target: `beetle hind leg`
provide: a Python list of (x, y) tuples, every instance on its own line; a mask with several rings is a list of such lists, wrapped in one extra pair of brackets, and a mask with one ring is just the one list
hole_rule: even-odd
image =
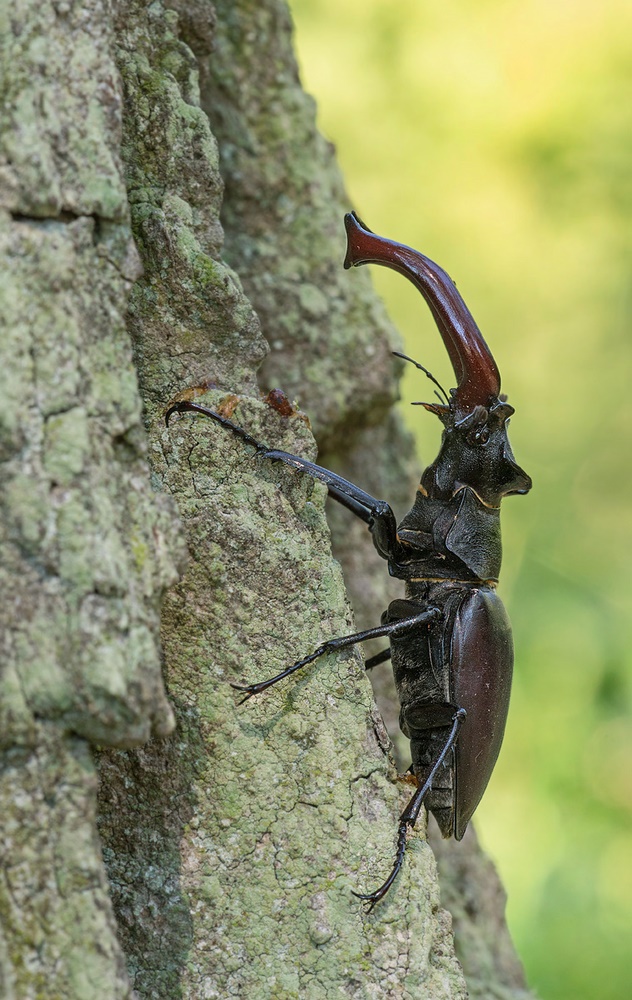
[(443, 747), (426, 779), (415, 792), (400, 816), (399, 821), (396, 854), (395, 861), (388, 877), (382, 885), (372, 893), (362, 894), (354, 891), (353, 895), (369, 904), (367, 912), (371, 912), (373, 908), (386, 894), (395, 880), (403, 864), (407, 839), (408, 827), (414, 827), (422, 805), (432, 788), (433, 781), (443, 764), (447, 755), (456, 742), (460, 728), (466, 717), (466, 711), (462, 708), (458, 708), (454, 714), (452, 721), (452, 727)]
[[(425, 805), (429, 813), (433, 815), (438, 825), (443, 838), (450, 838), (454, 833), (456, 798), (456, 775), (455, 746), (452, 751), (446, 755), (442, 765), (434, 774), (432, 784), (425, 799)], [(426, 731), (422, 740), (411, 738), (412, 768), (419, 787), (424, 784), (444, 746), (450, 730), (450, 719), (446, 725)], [(413, 737), (419, 737), (418, 731)]]

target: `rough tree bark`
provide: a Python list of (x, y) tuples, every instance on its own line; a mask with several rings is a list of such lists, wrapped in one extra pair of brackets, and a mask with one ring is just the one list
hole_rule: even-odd
[[(164, 429), (164, 407), (179, 392), (222, 407), (261, 440), (314, 458), (316, 443), (300, 411), (284, 415), (266, 402), (265, 391), (279, 385), (309, 413), (326, 461), (402, 507), (411, 495), (408, 440), (391, 408), (397, 394), (389, 352), (395, 338), (365, 274), (343, 273), (341, 214), (348, 207), (331, 148), (315, 131), (313, 104), (301, 91), (293, 59), (288, 11), (281, 1), (159, 4), (25, 0), (2, 13), (3, 89), (0, 180), (3, 251), (0, 440), (2, 507), (0, 722), (3, 878), (0, 882), (0, 994), (10, 998), (193, 998), (466, 997), (465, 979), (453, 946), (449, 913), (441, 907), (434, 856), (419, 829), (395, 892), (367, 918), (349, 889), (373, 886), (391, 863), (396, 816), (407, 793), (396, 782), (387, 739), (357, 652), (322, 659), (296, 680), (239, 709), (227, 681), (272, 674), (325, 639), (354, 629), (324, 515), (324, 490), (304, 477), (265, 464), (220, 428), (185, 416)], [(527, 997), (502, 919), (504, 899), (473, 845), (454, 860), (442, 854), (472, 997)], [(363, 527), (345, 522), (338, 542), (362, 623), (376, 622), (388, 596)], [(91, 747), (97, 747), (101, 776), (96, 834), (96, 780)], [(161, 678), (158, 625), (160, 607), (165, 689)]]

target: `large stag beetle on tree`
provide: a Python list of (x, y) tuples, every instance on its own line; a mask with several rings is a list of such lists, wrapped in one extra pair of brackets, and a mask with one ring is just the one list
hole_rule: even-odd
[(448, 274), (431, 260), (408, 247), (373, 234), (354, 213), (344, 217), (349, 242), (344, 268), (370, 263), (384, 264), (409, 278), (427, 301), (446, 347), (458, 384), (448, 395), (426, 369), (414, 362), (437, 386), (439, 402), (420, 404), (440, 419), (444, 428), (439, 456), (424, 470), (413, 506), (398, 526), (390, 506), (330, 471), (294, 455), (269, 448), (219, 414), (189, 400), (175, 403), (166, 414), (167, 423), (173, 411), (194, 411), (208, 416), (233, 432), (265, 458), (287, 464), (326, 484), (330, 496), (368, 524), (377, 552), (387, 560), (390, 574), (406, 581), (406, 598), (392, 601), (377, 628), (330, 640), (274, 677), (257, 683), (232, 685), (251, 698), (322, 655), (377, 637), (388, 637), (391, 646), (367, 661), (367, 669), (391, 657), (401, 707), (400, 726), (411, 742), (412, 772), (418, 786), (400, 817), (395, 861), (387, 880), (374, 892), (357, 895), (372, 907), (386, 895), (403, 863), (408, 827), (413, 827), (423, 803), (434, 815), (444, 837), (461, 839), (488, 783), (501, 746), (509, 703), (514, 652), (509, 621), (496, 589), (501, 562), (500, 503), (505, 494), (526, 494), (532, 485), (529, 476), (515, 463), (507, 435), (507, 420), (514, 411), (500, 392), (499, 370), (471, 314)]

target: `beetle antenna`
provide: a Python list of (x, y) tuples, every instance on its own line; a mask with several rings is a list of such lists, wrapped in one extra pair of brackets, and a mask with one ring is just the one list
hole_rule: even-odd
[(442, 396), (435, 392), (442, 404), (445, 402), (449, 406), (450, 400), (447, 393), (442, 386), (429, 370), (422, 365), (403, 353), (397, 351), (393, 351), (392, 354), (414, 365), (417, 369), (422, 371), (438, 388), (441, 392)]
[[(442, 409), (446, 409), (446, 405), (441, 395), (435, 390), (434, 394), (439, 401), (439, 403)], [(411, 405), (432, 406), (436, 406), (436, 404), (429, 404), (423, 401), (411, 401)]]

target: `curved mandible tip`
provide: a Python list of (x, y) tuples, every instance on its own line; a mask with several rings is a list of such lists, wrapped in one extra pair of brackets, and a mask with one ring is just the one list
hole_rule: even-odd
[(477, 405), (489, 406), (500, 394), (500, 375), (492, 354), (465, 303), (449, 275), (433, 261), (409, 247), (376, 235), (353, 213), (347, 213), (344, 219), (348, 242), (344, 268), (370, 263), (384, 264), (407, 277), (421, 293), (430, 308), (449, 355), (457, 381), (457, 388), (453, 395), (452, 404), (458, 413), (463, 414), (471, 411)]

